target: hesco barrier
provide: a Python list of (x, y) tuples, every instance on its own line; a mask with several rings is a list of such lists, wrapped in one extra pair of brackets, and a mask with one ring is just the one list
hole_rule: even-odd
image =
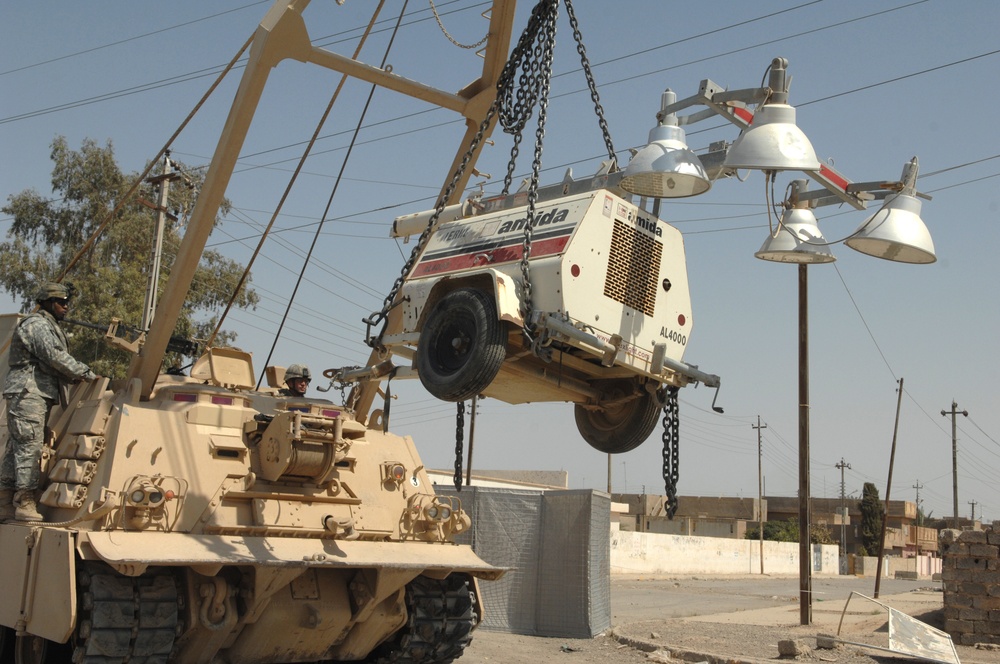
[(547, 637), (589, 638), (610, 627), (610, 498), (607, 494), (586, 490), (540, 492), (490, 488), (464, 487), (460, 492), (438, 484), (435, 488), (439, 494), (458, 496), (473, 522), (472, 530), (455, 538), (458, 543), (471, 545), (477, 554), (492, 565), (511, 569), (499, 581), (479, 581), (485, 608), (485, 619), (481, 629)]

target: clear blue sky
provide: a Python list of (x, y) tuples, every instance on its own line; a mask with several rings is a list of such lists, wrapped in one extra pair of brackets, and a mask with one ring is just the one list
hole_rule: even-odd
[[(912, 155), (920, 158), (920, 190), (934, 196), (922, 209), (937, 249), (938, 263), (918, 266), (884, 262), (836, 245), (837, 263), (810, 268), (812, 495), (839, 496), (841, 458), (848, 462), (847, 491), (858, 496), (865, 480), (885, 491), (899, 377), (905, 380), (891, 498), (914, 500), (918, 482), (925, 510), (938, 517), (952, 514), (951, 421), (940, 414), (954, 401), (970, 415), (958, 421), (959, 513), (1000, 520), (1000, 395), (994, 375), (998, 368), (998, 192), (1000, 130), (996, 121), (1000, 4), (987, 0), (906, 2), (783, 1), (702, 3), (576, 1), (576, 11), (618, 156), (644, 143), (665, 87), (690, 97), (704, 77), (731, 88), (757, 87), (773, 56), (790, 59), (791, 101), (818, 154), (854, 181), (895, 180)], [(32, 188), (49, 195), (49, 144), (60, 134), (76, 149), (84, 138), (112, 142), (123, 170), (138, 171), (154, 156), (271, 5), (247, 0), (85, 3), (61, 1), (4, 4), (0, 17), (0, 195)], [(795, 267), (753, 258), (768, 229), (762, 175), (753, 172), (746, 181), (722, 180), (701, 197), (663, 204), (661, 216), (684, 232), (696, 325), (684, 360), (723, 377), (722, 415), (711, 413), (712, 390), (687, 388), (681, 394), (681, 495), (757, 496), (757, 415), (763, 421), (763, 468), (767, 494), (794, 495), (797, 487), (797, 296)], [(387, 238), (393, 217), (431, 208), (461, 135), (462, 124), (451, 114), (381, 89), (375, 93), (274, 359), (279, 364), (306, 361), (314, 371), (365, 362), (362, 317), (378, 307), (412, 247)], [(208, 244), (246, 261), (340, 77), (312, 66), (285, 62), (274, 73), (227, 195), (235, 206)], [(370, 86), (350, 81), (277, 224), (281, 229), (253, 270), (262, 306), (232, 314), (228, 326), (262, 364), (368, 96)], [(573, 488), (607, 486), (607, 457), (589, 448), (577, 434), (569, 404), (510, 406), (485, 399), (476, 425), (476, 468), (566, 469)], [(560, 21), (541, 184), (557, 182), (569, 166), (579, 178), (596, 170), (604, 148), (564, 11)], [(457, 48), (443, 36), (425, 0), (411, 2), (387, 60), (399, 74), (454, 92), (475, 78), (480, 65), (473, 50)], [(393, 430), (414, 436), (428, 467), (453, 466), (454, 406), (431, 399), (417, 383), (394, 383)], [(314, 0), (305, 15), (313, 42), (350, 57), (374, 2)], [(172, 148), (176, 159), (202, 168), (210, 159), (240, 72), (224, 83)], [(659, 430), (648, 443), (612, 460), (613, 490), (661, 492)], [(474, 43), (484, 35), (486, 2), (439, 0), (443, 24), (458, 42)], [(498, 132), (479, 165), (487, 193), (498, 193), (510, 142)], [(844, 238), (866, 215), (851, 209), (827, 207), (817, 212), (826, 239)], [(361, 59), (379, 65), (401, 3), (389, 3)], [(720, 120), (689, 127), (689, 144), (698, 151), (737, 132)], [(531, 4), (521, 2), (515, 36), (523, 29)], [(517, 169), (519, 179), (529, 171), (530, 145)]]

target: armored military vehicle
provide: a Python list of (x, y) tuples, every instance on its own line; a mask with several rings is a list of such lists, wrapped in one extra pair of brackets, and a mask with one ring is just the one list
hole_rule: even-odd
[(458, 500), (436, 496), (411, 439), (365, 427), (344, 409), (325, 400), (287, 397), (255, 390), (249, 355), (228, 349), (212, 349), (195, 364), (189, 377), (161, 377), (149, 398), (142, 398), (137, 380), (111, 391), (106, 381), (77, 387), (67, 409), (57, 409), (50, 420), (53, 444), (41, 506), (47, 522), (40, 525), (11, 522), (0, 525), (0, 557), (7, 567), (0, 625), (17, 664), (51, 662), (284, 662), (361, 660), (373, 653), (402, 661), (448, 661), (461, 654), (482, 614), (475, 578), (495, 578), (499, 573), (468, 549), (448, 542), (471, 525)]
[[(378, 414), (321, 399), (281, 397), (275, 389), (256, 390), (251, 356), (233, 349), (209, 348), (185, 377), (161, 373), (162, 360), (269, 71), (283, 58), (312, 59), (336, 68), (345, 62), (390, 85), (406, 80), (312, 46), (300, 14), (308, 2), (279, 0), (256, 31), (241, 83), (152, 324), (124, 380), (76, 385), (67, 404), (52, 411), (40, 507), (45, 523), (0, 523), (0, 560), (5, 568), (0, 615), (0, 640), (4, 662), (231, 664), (349, 661), (449, 662), (461, 655), (484, 612), (476, 582), (503, 574), (451, 539), (471, 524), (458, 499), (436, 496), (412, 439), (385, 432)], [(481, 113), (508, 49), (513, 3), (500, 0), (491, 21), (491, 45), (481, 78), (459, 94), (439, 93), (465, 114)], [(5, 349), (17, 316), (0, 320)], [(275, 368), (271, 385), (280, 385), (280, 371)]]

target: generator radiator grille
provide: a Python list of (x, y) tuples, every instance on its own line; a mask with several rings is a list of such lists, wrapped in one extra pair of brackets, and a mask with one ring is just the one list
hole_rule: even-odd
[(616, 220), (614, 224), (612, 240), (604, 290), (604, 295), (623, 304), (650, 316), (654, 315), (656, 298), (662, 253), (662, 243), (630, 226)]

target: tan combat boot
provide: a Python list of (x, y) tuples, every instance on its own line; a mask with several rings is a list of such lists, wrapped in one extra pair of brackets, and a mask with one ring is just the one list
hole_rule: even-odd
[(45, 519), (37, 510), (35, 495), (34, 490), (18, 490), (14, 495), (13, 502), (15, 509), (15, 520), (25, 522), (40, 522)]
[(14, 491), (9, 489), (2, 489), (0, 492), (0, 522), (2, 522), (13, 519), (15, 515), (15, 511), (13, 503), (13, 499)]

